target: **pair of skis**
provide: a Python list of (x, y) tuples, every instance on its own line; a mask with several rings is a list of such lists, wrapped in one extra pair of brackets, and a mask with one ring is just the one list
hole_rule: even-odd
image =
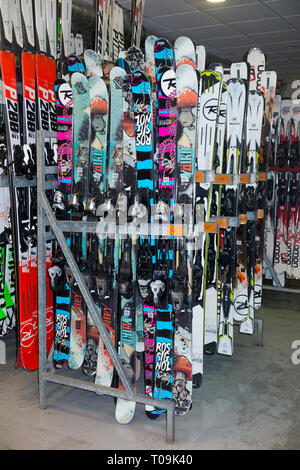
[[(282, 98), (280, 112), (279, 141), (276, 154), (276, 161), (272, 168), (274, 170), (275, 186), (275, 196), (276, 212), (270, 222), (275, 224), (275, 242), (273, 262), (276, 273), (281, 277), (286, 275), (299, 278), (299, 168), (299, 128), (298, 108), (291, 100)], [(272, 237), (273, 242), (274, 244), (274, 237)], [(270, 257), (272, 263), (271, 252)]]
[(96, 28), (96, 51), (102, 60), (108, 60), (116, 62), (120, 54), (124, 49), (124, 28), (123, 9), (113, 0), (97, 0), (96, 19), (97, 17)]
[[(35, 171), (35, 159), (36, 119), (41, 130), (56, 130), (56, 117), (53, 111), (54, 102), (53, 84), (55, 77), (55, 60), (47, 55), (46, 36), (52, 45), (53, 32), (52, 26), (54, 7), (50, 1), (46, 10), (38, 3), (35, 7), (35, 24), (43, 24), (42, 29), (37, 27), (38, 44), (34, 42), (33, 2), (25, 0), (1, 4), (2, 34), (1, 69), (5, 99), (6, 123), (8, 138), (8, 151), (9, 177), (11, 193), (14, 255), (17, 268), (17, 276), (16, 280), (18, 296), (19, 348), (21, 362), (24, 368), (31, 370), (38, 368), (37, 333), (37, 278), (36, 225), (36, 187), (16, 187), (14, 179), (17, 174), (31, 180)], [(49, 353), (53, 340), (53, 303), (51, 289), (47, 287), (47, 349)], [(54, 163), (54, 142), (48, 142), (47, 160)], [(25, 107), (22, 109), (18, 95), (17, 81), (21, 81)], [(47, 263), (49, 268), (51, 253), (51, 246), (47, 245), (46, 250)], [(20, 131), (22, 122), (25, 130)], [(49, 283), (48, 276), (45, 282)]]

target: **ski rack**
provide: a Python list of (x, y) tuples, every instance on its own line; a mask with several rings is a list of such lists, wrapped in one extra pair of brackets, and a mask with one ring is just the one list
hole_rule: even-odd
[[(37, 199), (38, 221), (38, 242), (37, 246), (38, 256), (38, 314), (39, 336), (39, 400), (41, 409), (47, 409), (47, 384), (50, 382), (126, 400), (166, 410), (166, 441), (172, 444), (175, 440), (175, 405), (172, 401), (153, 398), (134, 392), (116, 350), (111, 341), (102, 319), (94, 302), (77, 264), (64, 236), (63, 231), (86, 232), (96, 232), (98, 222), (58, 221), (51, 207), (45, 192), (47, 188), (47, 176), (57, 172), (57, 167), (45, 166), (44, 151), (45, 138), (55, 138), (57, 133), (42, 131), (37, 131)], [(47, 359), (46, 340), (46, 273), (45, 244), (49, 236), (57, 240), (76, 281), (92, 318), (106, 347), (124, 388), (124, 391), (118, 389), (64, 376), (56, 371), (51, 360), (51, 352)], [(46, 232), (46, 226), (49, 226), (54, 236)]]
[[(115, 233), (116, 227), (101, 228), (97, 222), (57, 220), (45, 192), (48, 189), (53, 189), (53, 175), (57, 175), (57, 166), (46, 166), (44, 157), (44, 146), (46, 138), (55, 138), (57, 133), (38, 130), (37, 135), (37, 177), (31, 181), (18, 177), (16, 181), (19, 186), (37, 185), (38, 241), (37, 245), (38, 259), (38, 311), (39, 345), (39, 400), (41, 409), (47, 409), (48, 383), (54, 383), (92, 392), (99, 394), (132, 401), (166, 410), (166, 443), (175, 443), (175, 405), (173, 401), (158, 399), (134, 392), (115, 348), (105, 327), (101, 316), (94, 302), (80, 270), (69, 247), (63, 232)], [(124, 387), (124, 391), (113, 387), (109, 387), (79, 379), (64, 376), (54, 368), (52, 360), (54, 348), (53, 344), (48, 357), (46, 347), (46, 286), (45, 281), (46, 273), (45, 244), (48, 239), (56, 239), (59, 244), (87, 306), (90, 314), (109, 353), (121, 381)], [(216, 217), (207, 222), (197, 223), (197, 232), (216, 233), (219, 227), (232, 225), (236, 227), (238, 218), (224, 218)], [(159, 234), (172, 237), (184, 237), (182, 225), (168, 225), (162, 233), (160, 225), (151, 224), (151, 232), (159, 230)], [(263, 347), (263, 320), (255, 318), (258, 336), (258, 345)], [(197, 172), (206, 173), (205, 177), (218, 184), (227, 184), (218, 180), (214, 172)], [(130, 226), (125, 225), (118, 230), (120, 234), (131, 234)], [(149, 229), (145, 223), (136, 234), (149, 234)], [(0, 186), (4, 184), (5, 177), (0, 177)], [(240, 175), (235, 175), (238, 182)], [(230, 182), (236, 179), (230, 177)], [(50, 226), (50, 231), (45, 229)]]
[[(267, 181), (267, 172), (255, 173), (229, 174), (217, 173), (213, 170), (205, 170), (203, 171), (196, 171), (195, 176), (195, 183), (211, 183), (219, 185), (255, 184), (259, 181)], [(215, 223), (219, 228), (223, 228), (225, 229), (231, 227), (238, 228), (241, 224), (245, 224), (248, 220), (253, 221), (264, 218), (264, 210), (258, 210), (256, 211), (249, 211), (245, 214), (241, 214), (235, 217), (221, 216), (216, 216), (210, 217), (210, 222), (206, 222), (208, 226)], [(263, 328), (264, 324), (262, 319), (257, 318), (255, 314), (254, 322), (257, 327), (257, 345), (263, 347)], [(239, 325), (235, 321), (233, 325)]]
[[(263, 289), (273, 291), (279, 291), (289, 293), (300, 294), (300, 289), (295, 289), (289, 288), (282, 286), (282, 285), (278, 276), (274, 269), (273, 265), (272, 264), (266, 254), (266, 252), (264, 252), (264, 254), (263, 259), (271, 276), (272, 279), (275, 286), (270, 286), (266, 284), (263, 284)], [(275, 168), (268, 171), (272, 172), (276, 172)]]

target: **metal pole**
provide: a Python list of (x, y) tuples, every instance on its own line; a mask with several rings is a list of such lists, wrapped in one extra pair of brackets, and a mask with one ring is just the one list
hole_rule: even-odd
[(288, 293), (300, 294), (300, 290), (298, 289), (287, 288), (283, 287), (279, 288), (274, 286), (263, 285), (264, 290), (277, 291)]
[(42, 202), (42, 196), (44, 189), (44, 170), (45, 164), (43, 156), (44, 140), (41, 131), (37, 131), (37, 232), (38, 238), (37, 242), (38, 268), (38, 305), (39, 349), (39, 390), (40, 408), (45, 409), (47, 406), (47, 382), (44, 377), (47, 369), (46, 333), (46, 276), (45, 237), (45, 217)]

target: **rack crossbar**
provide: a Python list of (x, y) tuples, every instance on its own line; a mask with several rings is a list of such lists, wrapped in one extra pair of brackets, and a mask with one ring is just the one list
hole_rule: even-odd
[(270, 261), (266, 255), (265, 253), (264, 258), (264, 262), (266, 263), (267, 269), (268, 269), (275, 284), (275, 286), (270, 286), (265, 284), (263, 285), (263, 289), (273, 291), (277, 291), (289, 293), (300, 294), (300, 289), (287, 288), (281, 285), (280, 281)]

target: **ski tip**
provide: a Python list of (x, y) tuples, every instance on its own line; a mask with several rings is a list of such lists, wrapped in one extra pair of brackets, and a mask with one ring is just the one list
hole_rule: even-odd
[(152, 420), (156, 420), (157, 419), (165, 413), (165, 411), (160, 412), (162, 413), (150, 411), (145, 410), (145, 412), (148, 418)]
[(14, 368), (17, 369), (22, 368), (21, 352), (20, 348), (17, 353), (17, 356)]

